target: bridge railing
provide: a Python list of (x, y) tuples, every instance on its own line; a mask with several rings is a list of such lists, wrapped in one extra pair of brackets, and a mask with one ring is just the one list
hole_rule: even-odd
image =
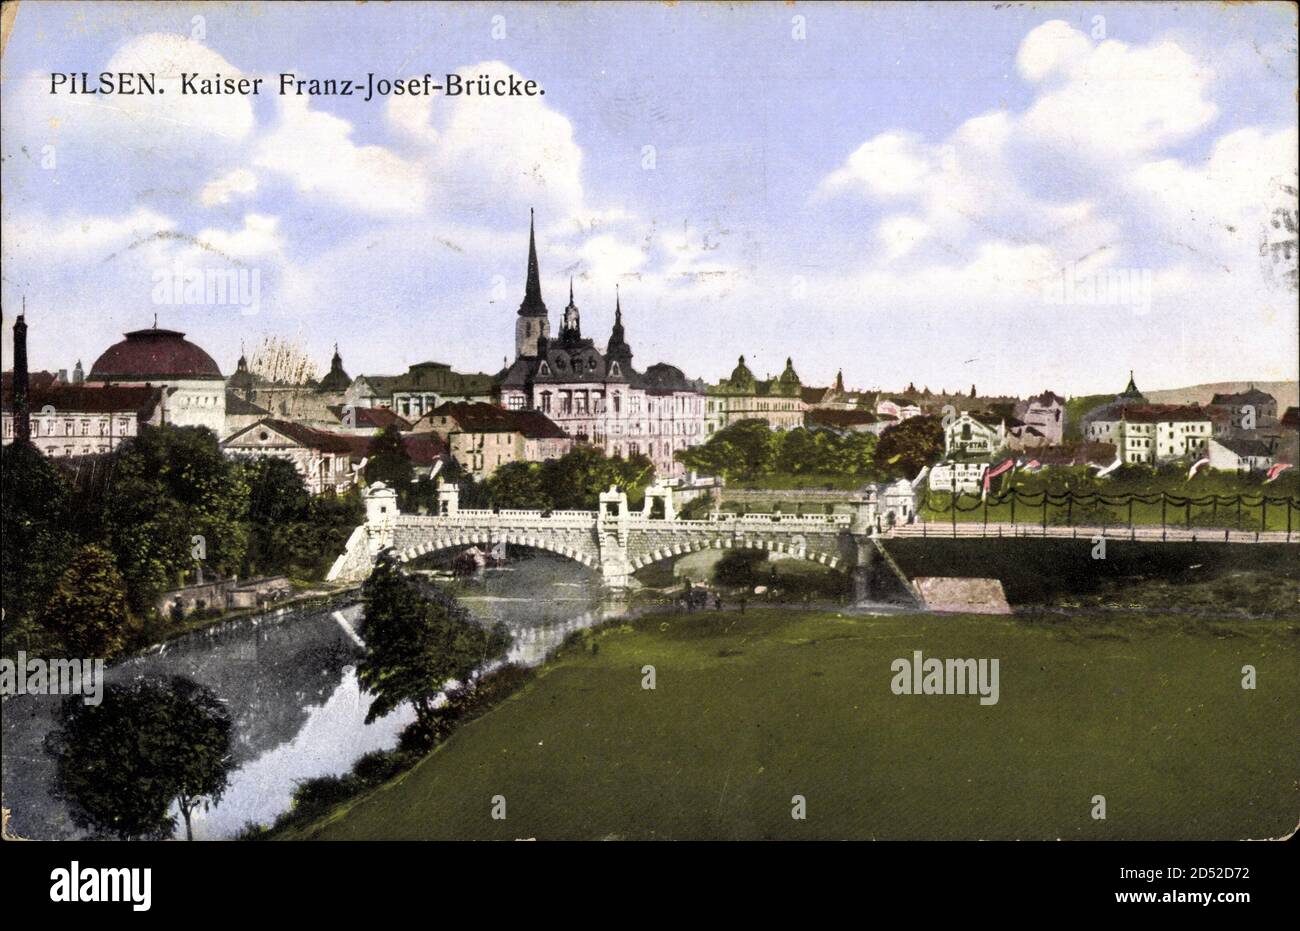
[(1001, 538), (1014, 539), (1075, 539), (1087, 541), (1100, 537), (1114, 541), (1233, 543), (1300, 543), (1300, 536), (1286, 531), (1271, 531), (1166, 527), (1144, 525), (1126, 526), (1068, 526), (995, 522), (987, 524), (963, 522), (954, 524), (942, 522), (921, 522), (913, 524), (898, 525), (886, 532), (887, 536), (916, 538), (979, 539)]

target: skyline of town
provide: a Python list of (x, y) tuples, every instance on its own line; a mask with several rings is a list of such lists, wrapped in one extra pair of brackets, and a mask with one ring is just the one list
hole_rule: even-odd
[[(257, 43), (246, 7), (76, 7), (78, 29), (64, 28), (74, 8), (56, 3), (22, 7), (6, 51), (3, 206), (6, 319), (27, 296), (34, 363), (67, 367), (153, 320), (190, 334), (227, 367), (266, 334), (299, 341), (322, 367), (337, 342), (355, 371), (392, 372), (431, 358), (468, 371), (497, 371), (505, 347), (480, 335), (509, 317), (521, 280), (527, 209), (537, 207), (543, 294), (560, 303), (570, 278), (592, 328), (612, 325), (615, 288), (642, 354), (715, 382), (744, 354), (759, 374), (777, 374), (791, 355), (807, 384), (829, 384), (841, 368), (849, 385), (896, 390), (909, 383), (1006, 393), (1111, 391), (1135, 368), (1149, 387), (1295, 378), (1294, 246), (1276, 241), (1275, 210), (1294, 212), (1294, 47), (1278, 27), (1283, 5), (1177, 10), (1142, 4), (1078, 12), (965, 6), (952, 12), (981, 42), (937, 45), (924, 39), (936, 11), (881, 4), (869, 10), (760, 8), (638, 7), (624, 13), (519, 5), (499, 24), (492, 8), (262, 11), (255, 28), (275, 33), (291, 14), (299, 43)], [(359, 60), (377, 74), (508, 73), (539, 81), (547, 96), (511, 99), (279, 97), (102, 97), (50, 93), (49, 60), (71, 69), (210, 74), (352, 76)], [(259, 306), (181, 307), (156, 302), (157, 278), (173, 268), (258, 273)], [(376, 16), (411, 41), (390, 48), (361, 27)], [(631, 21), (657, 53), (622, 48)]]

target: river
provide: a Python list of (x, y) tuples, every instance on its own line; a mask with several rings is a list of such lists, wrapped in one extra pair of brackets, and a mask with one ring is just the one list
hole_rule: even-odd
[[(367, 752), (395, 747), (401, 730), (415, 717), (407, 705), (368, 725), (364, 723), (370, 699), (359, 687), (355, 669), (365, 628), (360, 604), (341, 609), (243, 619), (186, 635), (140, 656), (115, 664), (106, 671), (107, 683), (141, 676), (183, 675), (209, 687), (225, 702), (233, 720), (233, 767), (227, 792), (216, 806), (194, 812), (195, 839), (232, 839), (249, 823), (269, 824), (289, 807), (294, 786), (304, 779), (348, 772), (355, 761)], [(602, 599), (598, 578), (580, 565), (542, 553), (487, 572), (479, 579), (451, 584), (468, 609), (485, 621), (502, 621), (516, 638), (507, 660), (525, 665), (537, 665), (573, 631), (623, 612), (623, 605)], [(3, 805), (10, 810), (10, 832), (33, 839), (75, 838), (80, 835), (65, 805), (51, 794), (56, 765), (44, 748), (45, 736), (55, 724), (61, 697), (23, 695), (5, 699), (0, 724), (3, 729)], [(178, 817), (178, 836), (185, 829)]]

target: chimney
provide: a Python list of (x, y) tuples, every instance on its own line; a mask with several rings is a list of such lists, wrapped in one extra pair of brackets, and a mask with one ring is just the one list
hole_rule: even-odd
[(13, 411), (15, 443), (30, 444), (29, 379), (26, 342), (27, 326), (25, 319), (25, 297), (23, 309), (13, 326), (13, 353), (14, 357), (13, 386)]

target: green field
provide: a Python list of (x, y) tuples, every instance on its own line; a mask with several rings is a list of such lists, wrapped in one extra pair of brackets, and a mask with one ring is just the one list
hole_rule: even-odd
[[(766, 608), (747, 612), (652, 616), (589, 634), (546, 666), (537, 678), (494, 710), (465, 726), (415, 768), (322, 821), (280, 836), (337, 839), (1003, 838), (1152, 839), (1272, 837), (1294, 830), (1300, 807), (1300, 625), (1293, 620), (1194, 621), (1110, 615), (1052, 621), (964, 616), (856, 616)], [(1000, 660), (1000, 701), (983, 707), (975, 696), (892, 695), (890, 662), (918, 648), (928, 657), (986, 657)], [(807, 820), (791, 819), (791, 798), (798, 793), (807, 799)], [(1258, 689), (1241, 689), (1242, 665), (1258, 669)], [(490, 818), (493, 795), (506, 797), (506, 820)], [(1106, 796), (1107, 820), (1090, 817), (1094, 795)], [(642, 689), (642, 666), (656, 666), (657, 688)]]

